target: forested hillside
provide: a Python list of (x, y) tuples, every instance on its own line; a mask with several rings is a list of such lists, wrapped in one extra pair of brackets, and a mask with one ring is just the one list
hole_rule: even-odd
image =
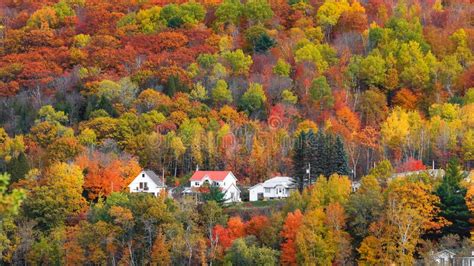
[[(474, 188), (468, 176), (474, 162), (474, 7), (470, 0), (360, 0), (194, 0), (1, 0), (0, 5), (0, 223), (0, 264), (63, 265), (187, 265), (207, 264), (262, 265), (352, 265), (411, 265), (417, 260), (432, 264), (432, 253), (446, 248), (470, 255), (474, 205)], [(300, 189), (268, 213), (259, 213), (257, 207), (251, 217), (228, 216), (228, 209), (210, 194), (203, 203), (191, 199), (128, 193), (127, 186), (143, 168), (164, 176), (168, 188), (185, 187), (194, 169), (233, 171), (242, 190), (277, 175), (294, 176)], [(426, 173), (396, 174), (433, 168), (445, 169), (445, 177), (433, 177)], [(361, 184), (356, 193), (351, 188), (351, 184)]]

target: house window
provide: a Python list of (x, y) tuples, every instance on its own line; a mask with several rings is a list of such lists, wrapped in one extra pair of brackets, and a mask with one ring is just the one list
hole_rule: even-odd
[(270, 193), (270, 188), (265, 188), (265, 193)]
[(219, 185), (218, 182), (214, 181), (213, 184), (213, 186), (218, 186)]
[(148, 188), (147, 182), (140, 182), (139, 184), (139, 188), (142, 189), (147, 190)]
[(235, 193), (233, 192), (231, 192), (231, 199), (235, 199), (235, 196), (234, 198)]
[(195, 182), (195, 186), (199, 186), (199, 182)]
[(142, 175), (143, 179), (145, 176), (144, 172)]

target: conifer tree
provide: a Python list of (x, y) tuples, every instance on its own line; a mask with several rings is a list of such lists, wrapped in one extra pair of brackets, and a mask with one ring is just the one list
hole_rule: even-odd
[(321, 175), (325, 174), (326, 162), (324, 156), (325, 158), (325, 148), (324, 141), (325, 137), (321, 130), (319, 131), (318, 131), (317, 135), (311, 147), (311, 174), (316, 178), (317, 178)]
[(331, 161), (332, 165), (332, 173), (337, 173), (340, 175), (349, 175), (350, 172), (348, 164), (348, 160), (346, 152), (344, 148), (344, 145), (341, 138), (337, 136), (333, 145), (333, 150), (331, 151), (332, 159)]
[(324, 134), (323, 141), (322, 146), (323, 144), (322, 159), (323, 175), (327, 177), (331, 176), (334, 172), (335, 167), (335, 163), (334, 159), (335, 157), (334, 140), (333, 135), (329, 134)]
[(313, 133), (311, 131), (309, 132), (302, 131), (299, 135), (294, 145), (293, 162), (293, 174), (297, 184), (298, 190), (302, 191), (304, 187), (304, 180), (307, 175), (306, 170), (308, 167), (309, 160), (311, 152), (310, 148), (310, 142), (309, 140), (313, 137)]
[(470, 233), (470, 227), (469, 220), (471, 216), (465, 201), (466, 189), (460, 185), (460, 181), (463, 180), (464, 176), (457, 160), (451, 159), (447, 165), (446, 173), (441, 183), (436, 192), (439, 197), (441, 202), (440, 206), (441, 210), (440, 215), (452, 223), (451, 225), (445, 226), (442, 230), (443, 235), (452, 234), (457, 234), (462, 237), (467, 237)]
[(209, 187), (209, 192), (203, 194), (203, 197), (206, 202), (209, 201), (213, 201), (217, 202), (221, 207), (225, 201), (225, 195), (218, 186), (213, 185)]

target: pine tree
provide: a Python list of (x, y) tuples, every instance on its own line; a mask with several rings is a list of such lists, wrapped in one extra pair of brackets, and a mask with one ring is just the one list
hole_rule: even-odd
[(324, 135), (323, 142), (322, 146), (324, 147), (322, 153), (322, 161), (323, 175), (327, 177), (328, 178), (334, 173), (335, 165), (334, 156), (335, 152), (334, 145), (334, 139), (333, 135), (327, 134), (328, 135)]
[(308, 140), (308, 133), (302, 131), (299, 135), (294, 145), (293, 162), (293, 174), (297, 184), (297, 186), (301, 193), (304, 188), (304, 180), (307, 174), (306, 170), (308, 167), (309, 160), (309, 156), (311, 152), (310, 148), (310, 144)]
[(441, 202), (440, 206), (441, 210), (440, 215), (452, 223), (452, 224), (443, 228), (442, 233), (443, 235), (452, 234), (457, 234), (462, 237), (468, 237), (470, 233), (470, 227), (469, 220), (471, 216), (465, 201), (466, 189), (460, 186), (460, 181), (464, 178), (464, 174), (461, 171), (458, 161), (452, 158), (448, 163), (446, 173), (440, 186), (437, 188), (436, 193), (439, 197)]
[[(313, 154), (313, 148), (316, 142), (316, 137), (313, 131), (309, 130), (307, 133), (306, 142), (305, 159), (305, 178), (311, 178), (307, 181), (311, 183), (317, 176), (313, 171), (313, 164), (312, 160), (314, 152)], [(311, 167), (310, 175), (309, 177), (306, 171), (309, 168), (307, 167)]]
[(340, 175), (344, 175), (348, 176), (350, 172), (348, 164), (348, 160), (346, 152), (344, 148), (344, 145), (341, 138), (337, 136), (333, 145), (333, 150), (331, 151), (332, 159), (331, 161), (332, 165), (332, 173), (337, 173)]
[(169, 76), (165, 86), (165, 92), (168, 96), (172, 97), (178, 90), (179, 84), (178, 79), (174, 76)]
[(27, 174), (30, 169), (28, 161), (24, 153), (22, 152), (21, 152), (18, 157), (15, 157), (10, 160), (6, 165), (6, 169), (9, 174), (10, 174), (11, 178), (11, 183), (16, 182), (21, 179)]
[(218, 186), (217, 186), (214, 185), (209, 187), (209, 192), (207, 193), (203, 193), (203, 197), (204, 201), (214, 201), (221, 205), (225, 202), (225, 195)]
[(325, 156), (325, 147), (324, 143), (326, 138), (323, 132), (322, 131), (318, 131), (318, 132), (313, 143), (312, 142), (311, 151), (311, 173), (315, 178), (315, 179), (319, 177), (320, 175), (324, 175), (327, 162)]

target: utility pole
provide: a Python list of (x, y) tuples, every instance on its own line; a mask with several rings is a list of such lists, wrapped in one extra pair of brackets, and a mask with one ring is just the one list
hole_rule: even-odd
[(308, 164), (308, 169), (307, 167), (306, 172), (308, 175), (308, 182), (310, 186), (311, 184), (311, 166), (309, 162)]

